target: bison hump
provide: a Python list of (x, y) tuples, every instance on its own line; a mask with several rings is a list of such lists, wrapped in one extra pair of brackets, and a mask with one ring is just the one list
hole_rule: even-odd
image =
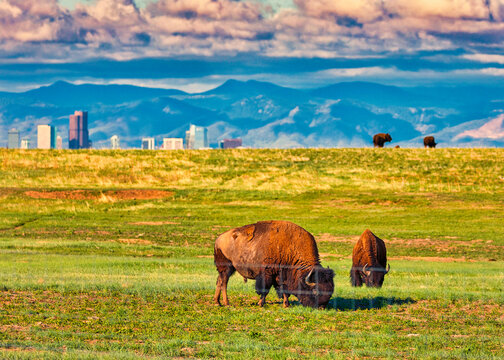
[(236, 240), (240, 235), (242, 236), (248, 241), (252, 240), (254, 236), (255, 230), (255, 225), (251, 224), (253, 225), (248, 225), (238, 228), (234, 229), (232, 237)]

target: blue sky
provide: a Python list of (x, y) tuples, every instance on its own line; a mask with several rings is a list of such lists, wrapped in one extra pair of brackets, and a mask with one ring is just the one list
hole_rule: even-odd
[(504, 74), (504, 0), (273, 0), (264, 1), (198, 0), (98, 0), (92, 1), (58, 0), (0, 0), (0, 90), (22, 90), (63, 80), (79, 83), (127, 83), (146, 86), (172, 87), (190, 91), (205, 90), (230, 78), (266, 80), (293, 87), (311, 87), (339, 81), (363, 80), (410, 86), (436, 84), (491, 83), (502, 82)]

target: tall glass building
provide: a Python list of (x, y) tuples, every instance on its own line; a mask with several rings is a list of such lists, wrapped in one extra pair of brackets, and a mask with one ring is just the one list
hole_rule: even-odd
[(200, 149), (209, 147), (208, 136), (208, 130), (206, 127), (194, 126), (196, 125), (191, 125), (189, 130), (186, 133), (186, 149)]
[(88, 111), (75, 111), (75, 113), (69, 117), (69, 149), (86, 149), (90, 147), (88, 127)]

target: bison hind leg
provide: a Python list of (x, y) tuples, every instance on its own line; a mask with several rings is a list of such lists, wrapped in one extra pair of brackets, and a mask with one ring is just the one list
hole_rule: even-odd
[(235, 269), (230, 260), (225, 257), (220, 249), (214, 249), (214, 261), (217, 268), (218, 273), (219, 273), (216, 284), (216, 289), (214, 297), (214, 302), (220, 306), (220, 296), (222, 291), (224, 305), (229, 305), (227, 294), (227, 286), (229, 278), (232, 276), (236, 269)]

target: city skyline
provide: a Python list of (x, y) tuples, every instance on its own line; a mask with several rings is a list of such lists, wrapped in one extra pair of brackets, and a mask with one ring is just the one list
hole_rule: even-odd
[[(173, 138), (161, 137), (161, 144), (158, 150), (174, 150), (211, 148), (207, 135), (208, 131), (206, 127), (191, 125), (186, 132), (186, 144), (183, 138)], [(60, 150), (64, 149), (63, 144), (63, 138), (57, 134), (57, 130), (55, 126), (49, 125), (37, 125), (37, 148), (42, 149), (56, 149)], [(12, 149), (30, 149), (31, 140), (25, 137), (21, 138), (20, 130), (13, 128), (8, 131), (8, 141), (7, 148)], [(83, 111), (76, 111), (74, 115), (70, 115), (69, 128), (71, 129), (72, 125), (79, 126), (87, 123), (87, 112)], [(219, 144), (215, 144), (213, 148), (227, 148), (242, 146), (242, 139), (223, 139)], [(140, 149), (156, 150), (156, 137), (142, 137), (141, 142)], [(74, 142), (70, 141), (68, 149), (76, 149), (70, 147), (72, 143), (79, 145), (79, 141), (83, 141), (85, 138), (80, 130), (74, 129), (74, 131), (69, 130), (69, 139), (72, 138)], [(115, 150), (120, 149), (120, 137), (114, 134), (110, 139), (110, 149)], [(229, 143), (229, 146), (222, 146), (222, 143)]]

